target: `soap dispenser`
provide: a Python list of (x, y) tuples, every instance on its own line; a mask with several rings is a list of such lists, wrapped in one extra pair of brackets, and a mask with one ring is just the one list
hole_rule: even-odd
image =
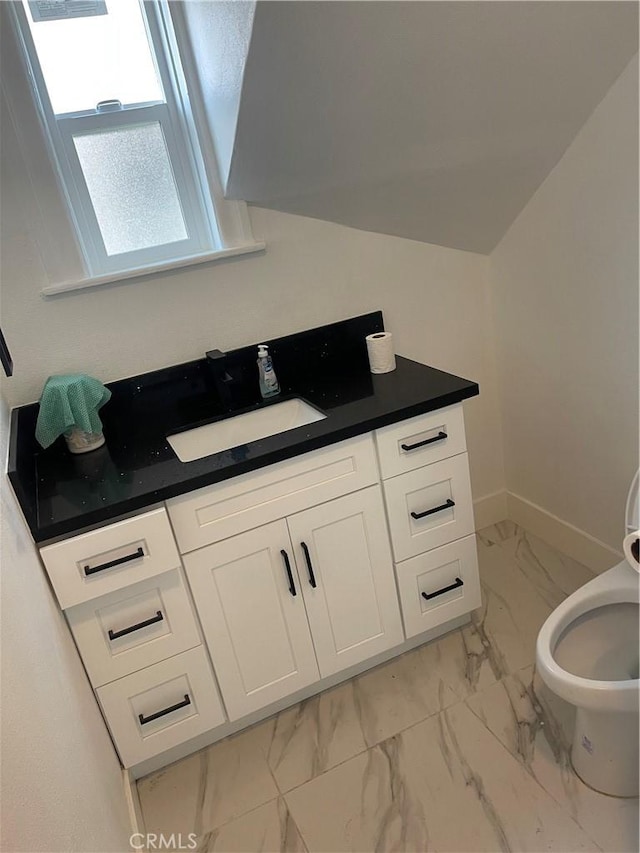
[(263, 398), (268, 398), (279, 394), (280, 390), (279, 384), (268, 349), (267, 345), (258, 345), (258, 358), (257, 363), (258, 367), (260, 391)]

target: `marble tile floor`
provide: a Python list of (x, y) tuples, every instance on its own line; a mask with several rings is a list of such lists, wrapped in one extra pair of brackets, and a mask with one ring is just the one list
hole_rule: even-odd
[(478, 851), (638, 851), (638, 802), (599, 795), (579, 781), (569, 763), (573, 709), (549, 692), (534, 673), (536, 634), (547, 615), (566, 596), (594, 575), (586, 568), (507, 520), (482, 531), (477, 537), (484, 606), (474, 614), (471, 624), (364, 674), (139, 781), (138, 789), (147, 832), (197, 834), (200, 852), (333, 853), (339, 851), (394, 851), (474, 853)]

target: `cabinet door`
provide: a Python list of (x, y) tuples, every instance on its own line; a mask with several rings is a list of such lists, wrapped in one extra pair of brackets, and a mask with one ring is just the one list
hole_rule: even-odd
[(375, 486), (297, 514), (287, 519), (300, 573), (303, 592), (321, 675), (325, 677), (373, 656), (402, 642), (403, 636), (391, 554), (380, 488)]
[(185, 557), (184, 563), (230, 720), (238, 719), (318, 680), (318, 671), (297, 572), (285, 521), (278, 521), (201, 549)]

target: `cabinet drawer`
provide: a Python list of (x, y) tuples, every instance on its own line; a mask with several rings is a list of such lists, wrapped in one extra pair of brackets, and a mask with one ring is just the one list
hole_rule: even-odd
[(50, 578), (62, 610), (180, 566), (180, 559), (166, 512), (163, 507), (152, 511), (42, 548), (40, 554)]
[(129, 767), (217, 726), (226, 721), (215, 681), (204, 648), (200, 646), (99, 688), (96, 692), (124, 767)]
[(397, 576), (406, 635), (412, 637), (457, 617), (465, 614), (480, 606), (481, 598), (475, 535), (471, 535), (396, 565)]
[(382, 477), (386, 479), (461, 453), (466, 450), (466, 445), (462, 404), (457, 404), (386, 427), (376, 430), (375, 435)]
[(404, 474), (384, 482), (384, 489), (394, 554), (396, 563), (474, 532), (473, 510), (467, 457), (465, 453)]
[(199, 645), (201, 641), (187, 590), (179, 570), (174, 569), (158, 576), (71, 608), (65, 613), (92, 683), (97, 687)]
[(229, 480), (167, 501), (167, 506), (181, 552), (185, 553), (270, 522), (295, 512), (379, 482), (372, 435), (366, 434)]

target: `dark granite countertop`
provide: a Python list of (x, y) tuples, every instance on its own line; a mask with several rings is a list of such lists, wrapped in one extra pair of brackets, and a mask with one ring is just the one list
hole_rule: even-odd
[(226, 359), (231, 378), (232, 412), (223, 410), (207, 361), (203, 359), (108, 384), (113, 398), (101, 409), (106, 445), (87, 454), (72, 456), (61, 438), (45, 451), (36, 444), (34, 434), (38, 403), (13, 409), (8, 473), (36, 543), (106, 522), (173, 497), (423, 413), (454, 404), (479, 393), (478, 384), (398, 356), (395, 372), (373, 376), (369, 371), (364, 336), (383, 328), (381, 311), (268, 342), (283, 392), (276, 400), (300, 397), (328, 415), (323, 420), (187, 463), (180, 462), (166, 440), (167, 434), (266, 405), (259, 398), (254, 345), (230, 352)]

